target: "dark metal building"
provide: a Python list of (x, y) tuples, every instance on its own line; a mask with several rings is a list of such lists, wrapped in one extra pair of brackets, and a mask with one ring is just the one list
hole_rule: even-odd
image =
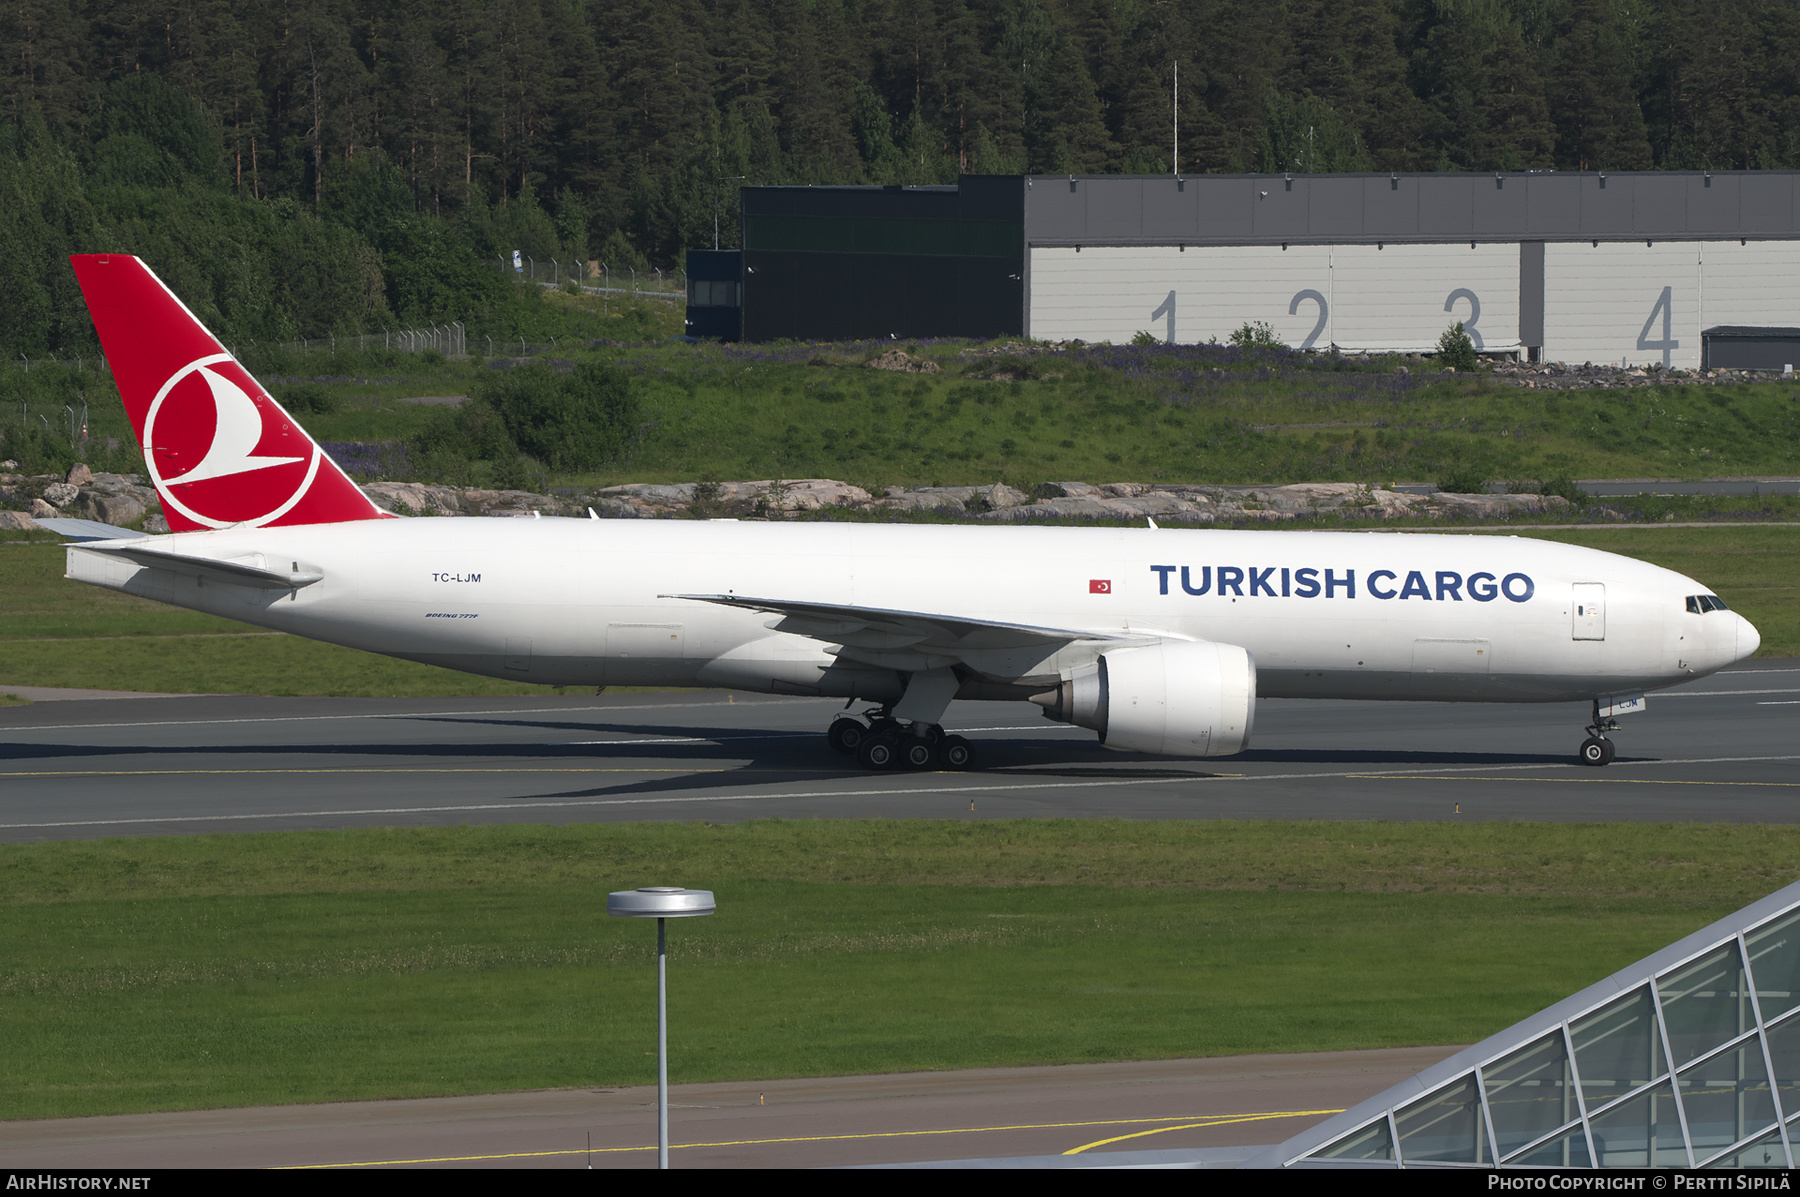
[(1703, 327), (1800, 324), (1800, 172), (1591, 173), (963, 177), (955, 187), (779, 187), (743, 189), (745, 340), (1010, 335), (1117, 342), (1147, 331), (1168, 341), (1222, 340), (1247, 321), (1265, 322), (1291, 345), (1365, 352), (1430, 349), (1449, 322), (1461, 321), (1484, 351), (1563, 360), (1699, 366)]
[(689, 250), (686, 261), (687, 287), (686, 335), (704, 339), (740, 340), (742, 332), (742, 256), (741, 251)]
[(954, 187), (759, 187), (741, 191), (745, 294), (744, 339), (756, 342), (784, 338), (829, 340), (898, 337), (964, 336), (981, 338), (1023, 334), (1023, 179), (966, 176)]
[(1749, 327), (1717, 326), (1703, 331), (1703, 369), (1718, 368), (1791, 371), (1800, 361), (1800, 327)]

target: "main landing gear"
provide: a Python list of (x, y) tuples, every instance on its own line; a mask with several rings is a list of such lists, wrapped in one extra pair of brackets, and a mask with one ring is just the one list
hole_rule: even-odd
[(864, 769), (877, 770), (901, 769), (919, 771), (932, 769), (961, 771), (974, 767), (973, 745), (962, 736), (947, 734), (940, 725), (895, 720), (884, 706), (870, 710), (862, 718), (841, 714), (830, 725), (827, 735), (831, 748), (842, 754), (855, 756)]
[(1593, 722), (1586, 729), (1590, 735), (1582, 742), (1579, 751), (1580, 764), (1599, 768), (1608, 764), (1615, 758), (1615, 746), (1605, 733), (1620, 728), (1616, 719), (1601, 716), (1599, 702), (1596, 698), (1593, 711)]

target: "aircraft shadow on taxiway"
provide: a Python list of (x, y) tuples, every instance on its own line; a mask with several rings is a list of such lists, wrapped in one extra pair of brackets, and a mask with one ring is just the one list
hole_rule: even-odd
[[(1570, 754), (1340, 750), (1254, 752), (1173, 766), (1167, 757), (1111, 752), (1096, 743), (984, 740), (977, 743), (981, 767), (969, 772), (868, 772), (831, 753), (806, 746), (798, 754), (804, 761), (792, 761), (795, 753), (755, 754), (741, 768), (616, 784), (534, 792), (520, 797), (567, 800), (605, 796), (653, 796), (670, 793), (694, 794), (795, 781), (818, 782), (827, 778), (873, 782), (917, 779), (921, 788), (954, 788), (960, 780), (972, 787), (1005, 781), (1088, 780), (1127, 783), (1144, 779), (1214, 781), (1234, 763), (1256, 761), (1288, 766), (1365, 767), (1372, 771), (1463, 766), (1549, 764), (1579, 765)], [(881, 787), (881, 792), (904, 792), (905, 787)]]
[[(574, 743), (493, 742), (417, 743), (386, 741), (354, 743), (254, 743), (198, 745), (136, 744), (0, 743), (0, 761), (77, 761), (127, 757), (190, 757), (208, 759), (268, 756), (406, 758), (417, 760), (592, 760), (631, 755), (702, 764), (723, 760), (748, 762), (730, 773), (791, 771), (796, 778), (826, 773), (852, 777), (876, 777), (826, 747), (823, 733), (663, 724), (620, 725), (556, 720), (517, 720), (429, 716), (424, 721), (535, 728), (622, 738)], [(979, 767), (970, 776), (1013, 770), (1036, 776), (1099, 777), (1123, 780), (1148, 776), (1208, 776), (1197, 759), (1186, 767), (1172, 766), (1169, 757), (1108, 751), (1095, 740), (1072, 738), (1066, 732), (1053, 738), (1026, 733), (1002, 738), (985, 736), (977, 741)], [(1207, 770), (1225, 768), (1225, 762), (1303, 767), (1427, 768), (1431, 767), (1575, 763), (1571, 754), (1548, 752), (1442, 751), (1410, 749), (1323, 748), (1319, 749), (1252, 749), (1235, 756), (1208, 760)], [(693, 789), (693, 778), (679, 784)], [(1619, 756), (1620, 763), (1640, 758)]]

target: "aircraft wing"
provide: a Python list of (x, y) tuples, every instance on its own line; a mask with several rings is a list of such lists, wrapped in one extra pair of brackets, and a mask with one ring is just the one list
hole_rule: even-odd
[(837, 646), (836, 655), (863, 663), (911, 671), (963, 664), (991, 677), (1020, 677), (1034, 672), (1043, 662), (1079, 642), (1124, 642), (1140, 640), (1141, 636), (1086, 630), (1058, 628), (924, 612), (725, 594), (681, 594), (658, 596), (719, 604), (778, 616), (767, 625), (774, 630), (804, 636)]

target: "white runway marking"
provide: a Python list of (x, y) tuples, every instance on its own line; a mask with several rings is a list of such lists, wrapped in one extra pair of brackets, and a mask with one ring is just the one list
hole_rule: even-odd
[[(216, 821), (259, 821), (279, 819), (360, 817), (438, 813), (621, 807), (631, 805), (667, 805), (780, 799), (901, 797), (917, 795), (993, 793), (1091, 789), (1111, 787), (1307, 779), (1348, 779), (1554, 769), (1580, 769), (1573, 761), (1524, 765), (1402, 769), (1374, 769), (1273, 774), (1194, 775), (1178, 777), (1129, 778), (1101, 781), (1057, 782), (798, 792), (740, 792), (720, 794), (444, 805), (415, 807), (239, 813), (95, 820), (0, 824), (0, 830), (26, 830), (85, 827), (170, 825)], [(1675, 759), (1659, 761), (1615, 762), (1614, 769), (1626, 766), (1704, 764), (1800, 760), (1800, 754), (1789, 755)]]
[(1752, 695), (1800, 693), (1800, 688), (1777, 688), (1771, 689), (1722, 690), (1690, 690), (1659, 692), (1653, 691), (1648, 696), (1659, 700), (1695, 697), (1734, 696), (1748, 696)]
[(343, 715), (301, 715), (272, 717), (216, 718), (52, 725), (35, 725), (0, 729), (0, 734), (15, 734), (40, 731), (194, 725), (213, 725), (390, 719), (427, 719), (453, 717), (546, 715), (669, 709), (677, 708), (700, 709), (725, 705), (779, 704), (822, 701), (817, 699), (793, 698), (752, 698), (741, 704), (722, 702), (706, 702), (643, 704), (628, 706), (593, 706), (520, 710), (512, 709), (474, 711), (398, 712), (377, 712)]

